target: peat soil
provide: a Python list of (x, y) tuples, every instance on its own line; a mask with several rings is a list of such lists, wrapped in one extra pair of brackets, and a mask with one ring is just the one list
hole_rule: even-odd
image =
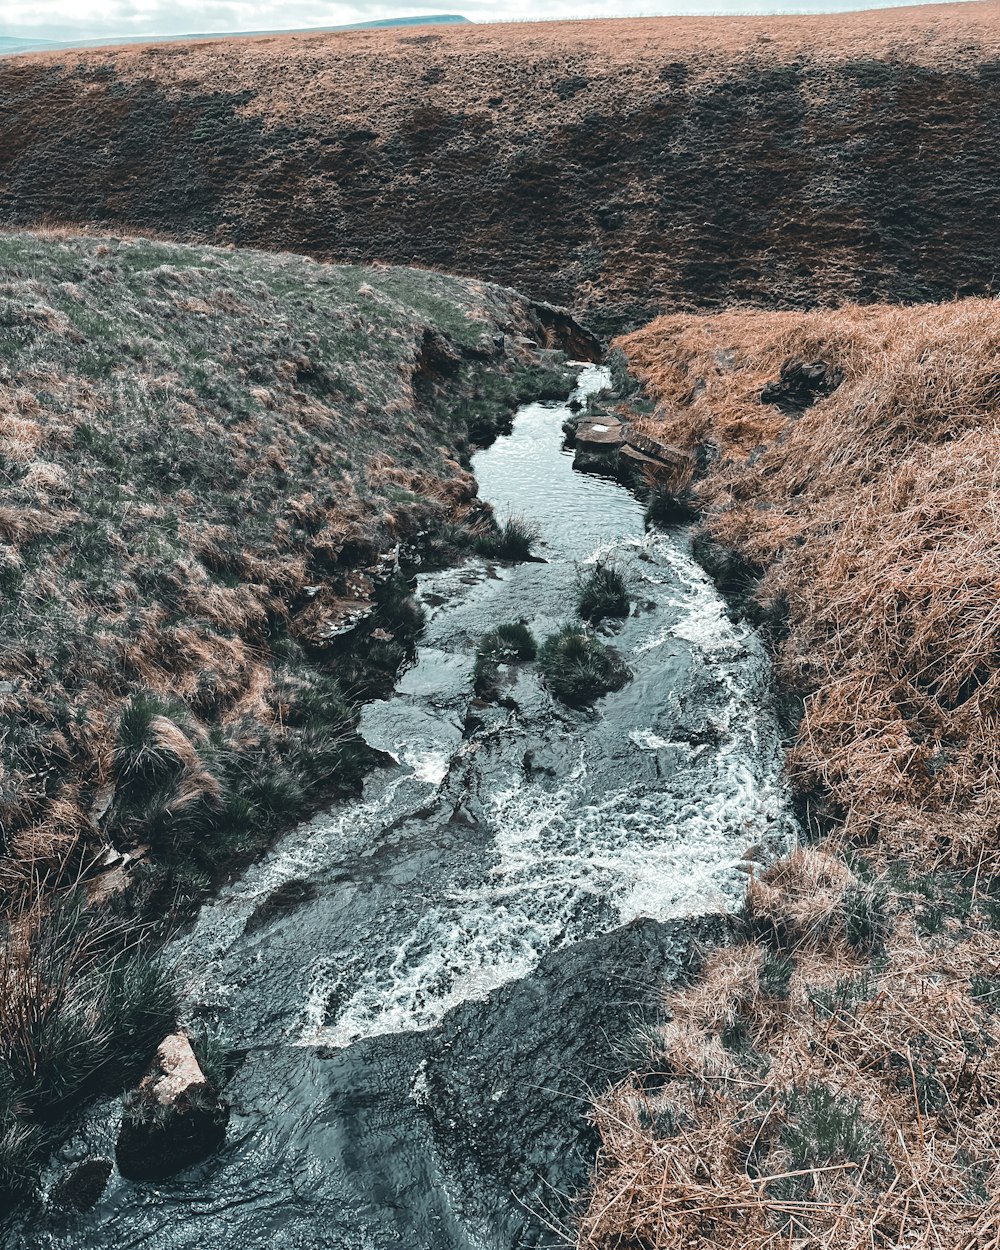
[(922, 301), (990, 291), (1000, 266), (1000, 235), (995, 228), (1000, 138), (1000, 11), (996, 4), (970, 3), (795, 18), (666, 19), (457, 27), (429, 32), (370, 31), (38, 54), (0, 61), (0, 220), (86, 222), (205, 241), (290, 249), (325, 259), (413, 263), (494, 280), (581, 311), (603, 332), (638, 324), (664, 308), (715, 308), (738, 302), (764, 307), (805, 307), (853, 300)]

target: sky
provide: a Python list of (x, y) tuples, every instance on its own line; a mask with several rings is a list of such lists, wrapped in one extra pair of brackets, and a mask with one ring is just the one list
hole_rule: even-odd
[(322, 0), (0, 0), (0, 35), (60, 40), (129, 36), (322, 27), (389, 17), (437, 13), (459, 13), (475, 21), (667, 14), (814, 12), (884, 6), (880, 0), (665, 0), (506, 0), (354, 0), (323, 4)]

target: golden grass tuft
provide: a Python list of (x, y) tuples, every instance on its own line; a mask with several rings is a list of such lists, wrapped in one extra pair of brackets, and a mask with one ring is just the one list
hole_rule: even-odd
[[(1000, 753), (1000, 517), (996, 492), (1000, 447), (1000, 303), (969, 298), (942, 306), (868, 307), (806, 313), (732, 311), (709, 317), (667, 316), (618, 342), (660, 406), (647, 423), (658, 437), (692, 448), (714, 446), (721, 457), (695, 489), (712, 536), (763, 574), (756, 595), (761, 604), (787, 615), (788, 636), (776, 655), (781, 680), (806, 699), (805, 716), (790, 764), (802, 790), (822, 790), (843, 822), (844, 837), (877, 842), (888, 854), (910, 855), (925, 862), (996, 864)], [(793, 359), (824, 362), (844, 375), (839, 387), (796, 416), (761, 401), (762, 390)]]
[[(735, 946), (711, 953), (696, 985), (666, 994), (666, 1022), (647, 1039), (647, 1067), (600, 1098), (594, 1116), (603, 1141), (578, 1243), (589, 1250), (876, 1250), (994, 1250), (1000, 1243), (1000, 1169), (994, 1144), (1000, 1131), (1000, 900), (997, 896), (1000, 722), (1000, 539), (996, 491), (1000, 446), (1000, 303), (971, 299), (935, 307), (857, 307), (809, 313), (728, 312), (711, 317), (667, 316), (618, 342), (659, 407), (644, 423), (652, 435), (701, 453), (707, 472), (692, 485), (710, 537), (736, 560), (753, 608), (771, 627), (780, 681), (804, 700), (804, 715), (789, 757), (792, 781), (823, 816), (824, 841), (795, 851), (751, 880)], [(793, 362), (823, 363), (836, 388), (783, 410), (761, 396)]]

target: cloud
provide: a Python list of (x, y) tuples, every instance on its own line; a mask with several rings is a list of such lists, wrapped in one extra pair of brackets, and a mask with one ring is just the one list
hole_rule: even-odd
[[(399, 14), (400, 6), (389, 3), (318, 3), (313, 0), (5, 0), (0, 18), (0, 34), (58, 39), (155, 34), (193, 33), (338, 25)], [(405, 0), (408, 13), (441, 11), (440, 0)]]

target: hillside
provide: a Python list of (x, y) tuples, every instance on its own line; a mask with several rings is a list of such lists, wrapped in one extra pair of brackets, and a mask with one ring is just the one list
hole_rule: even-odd
[(757, 1250), (797, 1245), (859, 1250), (866, 1246), (975, 1247), (993, 1244), (1000, 1229), (995, 1142), (1000, 1095), (998, 1032), (1000, 937), (998, 588), (1000, 569), (995, 467), (1000, 451), (1000, 302), (971, 298), (935, 306), (871, 306), (810, 313), (729, 311), (712, 316), (668, 315), (618, 342), (656, 407), (638, 419), (642, 429), (697, 452), (703, 469), (686, 496), (704, 515), (700, 552), (725, 589), (766, 628), (774, 645), (778, 682), (802, 713), (790, 730), (790, 775), (799, 797), (806, 844), (753, 880), (732, 948), (709, 953), (700, 980), (666, 995), (665, 1025), (652, 1033), (638, 1074), (603, 1098), (597, 1114), (604, 1145), (580, 1243), (589, 1249), (738, 1245)]
[[(415, 563), (447, 560), (492, 531), (468, 466), (474, 441), (488, 441), (524, 397), (567, 393), (573, 383), (558, 351), (560, 317), (509, 290), (414, 270), (329, 267), (295, 257), (49, 233), (0, 235), (0, 729), (0, 1192), (29, 1173), (79, 1091), (111, 1077), (169, 1016), (157, 979), (143, 970), (136, 923), (182, 913), (226, 867), (251, 855), (323, 800), (353, 790), (372, 754), (352, 732), (356, 705), (390, 686), (420, 623), (406, 580)], [(110, 912), (79, 913), (75, 888), (82, 884), (92, 899), (129, 889)]]
[(93, 47), (116, 47), (125, 45), (170, 43), (294, 34), (303, 34), (385, 28), (431, 26), (465, 23), (469, 20), (459, 15), (443, 14), (381, 19), (333, 26), (268, 30), (192, 33), (182, 34), (79, 38), (61, 40), (21, 38), (0, 34), (0, 55)]
[(82, 221), (244, 246), (285, 247), (321, 258), (420, 264), (515, 285), (533, 295), (584, 310), (603, 328), (639, 323), (664, 308), (711, 308), (737, 301), (772, 307), (801, 307), (846, 299), (919, 301), (987, 291), (1000, 267), (995, 154), (1000, 141), (1000, 5), (969, 3), (815, 17), (633, 20), (445, 27), (422, 32), (368, 31), (34, 55), (0, 63), (0, 219), (10, 222)]

